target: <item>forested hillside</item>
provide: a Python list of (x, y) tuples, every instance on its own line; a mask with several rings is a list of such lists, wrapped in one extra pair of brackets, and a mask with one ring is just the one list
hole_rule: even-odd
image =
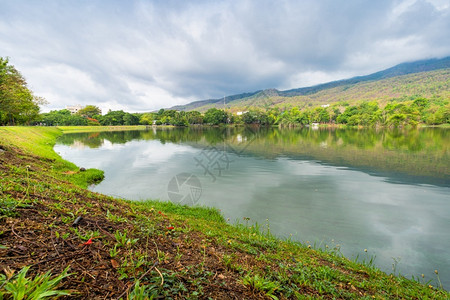
[(389, 100), (421, 97), (445, 100), (450, 98), (450, 57), (445, 58), (425, 60), (400, 64), (391, 68), (368, 75), (321, 84), (314, 86), (281, 91), (274, 89), (269, 89), (229, 96), (223, 98), (203, 100), (173, 107), (172, 109), (188, 111), (192, 110), (205, 111), (212, 107), (234, 111), (239, 111), (251, 107), (271, 108), (276, 107), (283, 108), (287, 106), (314, 106), (342, 101), (346, 101), (350, 104), (355, 104), (359, 101), (376, 101), (383, 107)]
[[(311, 94), (294, 96), (290, 97), (281, 95), (273, 90), (266, 91), (262, 91), (252, 96), (229, 102), (228, 101), (224, 107), (223, 100), (215, 103), (211, 103), (194, 108), (199, 111), (205, 111), (212, 107), (237, 111), (244, 110), (250, 107), (258, 107), (262, 108), (275, 107), (281, 108), (294, 106), (305, 107), (310, 107), (335, 103), (341, 101), (350, 104), (355, 104), (361, 101), (377, 101), (382, 107), (391, 100), (406, 100), (411, 98), (420, 97), (435, 99), (446, 100), (450, 99), (450, 69), (440, 70), (403, 75), (380, 80), (361, 82), (354, 84), (348, 84), (322, 90)], [(190, 105), (186, 105), (186, 110), (192, 110)]]

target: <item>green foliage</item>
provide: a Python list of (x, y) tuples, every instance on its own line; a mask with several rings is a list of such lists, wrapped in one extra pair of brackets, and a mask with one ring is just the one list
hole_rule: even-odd
[(242, 115), (242, 119), (243, 123), (248, 124), (273, 125), (275, 123), (277, 114), (278, 112), (274, 110), (262, 111), (263, 110), (253, 109), (249, 110), (251, 111), (246, 112)]
[(445, 124), (450, 124), (450, 104), (446, 104), (445, 106), (434, 106), (436, 105), (431, 106), (428, 110), (424, 110), (423, 113), (423, 117), (425, 120), (426, 124), (432, 125)]
[(50, 297), (54, 298), (59, 296), (70, 295), (69, 291), (63, 290), (56, 290), (63, 279), (69, 276), (68, 271), (68, 267), (60, 274), (52, 279), (49, 271), (44, 274), (37, 275), (32, 279), (25, 277), (30, 267), (29, 266), (21, 269), (16, 275), (9, 278), (3, 275), (0, 275), (0, 284), (2, 287), (0, 290), (0, 297), (9, 296), (16, 300), (27, 299), (33, 300), (49, 298)]
[(242, 283), (246, 286), (247, 286), (253, 291), (261, 293), (273, 299), (278, 299), (274, 294), (274, 293), (278, 288), (279, 290), (279, 283), (268, 280), (265, 278), (257, 274), (253, 275), (249, 273), (242, 279)]
[(227, 123), (228, 118), (228, 114), (225, 111), (214, 108), (211, 108), (205, 113), (204, 118), (204, 122), (208, 124), (215, 125), (223, 124)]
[(102, 116), (100, 114), (100, 110), (97, 106), (88, 105), (77, 113), (73, 115), (66, 109), (41, 114), (39, 122), (49, 126), (86, 126), (111, 125), (115, 126), (120, 125), (136, 125), (140, 124), (141, 114), (133, 114), (122, 111), (109, 111), (106, 115)]
[(83, 172), (78, 172), (70, 175), (71, 177), (71, 181), (79, 186), (86, 186), (86, 187), (92, 184), (96, 184), (100, 182), (104, 179), (104, 171), (96, 169), (91, 168)]
[[(297, 106), (303, 109), (309, 106), (313, 108), (321, 105), (327, 103), (331, 106), (336, 105), (344, 109), (348, 106), (353, 105), (357, 105), (359, 101), (377, 101), (380, 107), (384, 107), (390, 99), (396, 98), (402, 101), (412, 100), (417, 97), (430, 99), (433, 103), (441, 99), (444, 101), (450, 98), (450, 68), (445, 69), (425, 72), (421, 72), (412, 74), (387, 78), (355, 83), (349, 83), (345, 86), (325, 85), (323, 88), (311, 89), (305, 94), (294, 95), (289, 93), (282, 92), (278, 92), (278, 95), (267, 95), (263, 93), (260, 95), (242, 95), (228, 104), (231, 111), (242, 111), (244, 107), (248, 110), (248, 107), (263, 109), (278, 107), (284, 110), (290, 106)], [(205, 101), (205, 105), (198, 107), (199, 103), (193, 103), (182, 106), (186, 110), (196, 110), (204, 112), (212, 107), (220, 108), (224, 105), (214, 100), (214, 102)]]
[(140, 122), (140, 118), (137, 114), (125, 113), (123, 117), (123, 124), (120, 125), (138, 125)]
[(0, 57), (0, 125), (4, 125), (29, 124), (37, 119), (39, 115), (39, 105), (47, 102), (43, 98), (35, 96), (32, 91), (28, 89), (27, 84), (20, 72), (15, 69), (15, 67), (9, 64), (8, 58), (4, 58)]
[(406, 101), (397, 101), (393, 98), (382, 110), (377, 101), (363, 102), (357, 105), (346, 105), (342, 114), (338, 106), (328, 107), (318, 107), (301, 110), (297, 107), (286, 110), (281, 114), (278, 123), (283, 126), (302, 125), (313, 123), (330, 123), (345, 124), (351, 126), (377, 126), (396, 127), (415, 126), (420, 123), (434, 124), (444, 124), (450, 122), (450, 107), (447, 101), (436, 102), (422, 97)]
[(120, 231), (116, 231), (114, 235), (115, 237), (119, 247), (126, 247), (134, 245), (138, 240), (139, 239), (132, 239), (128, 237), (127, 236), (127, 232), (125, 232), (121, 233)]
[(145, 113), (140, 116), (140, 118), (139, 123), (143, 125), (151, 125), (153, 124), (153, 120), (155, 120), (155, 113)]
[(165, 212), (175, 214), (188, 218), (200, 219), (208, 221), (221, 223), (225, 223), (224, 219), (220, 212), (216, 208), (202, 207), (198, 207), (194, 206), (192, 207), (185, 205), (181, 205), (175, 204), (171, 202), (164, 202), (148, 200), (139, 202), (133, 201), (129, 201), (129, 204), (135, 207), (139, 207), (152, 210), (164, 210)]
[(100, 121), (101, 125), (122, 125), (124, 124), (124, 120), (123, 119), (125, 115), (125, 112), (121, 110), (119, 111), (110, 111), (105, 115), (102, 117)]
[(52, 111), (48, 113), (42, 113), (39, 122), (44, 124), (48, 126), (83, 126), (88, 125), (88, 120), (80, 115), (71, 115), (70, 111), (65, 109), (57, 111)]
[(203, 116), (200, 112), (196, 111), (191, 111), (186, 113), (187, 122), (190, 124), (203, 124)]
[(134, 287), (130, 294), (128, 295), (128, 299), (131, 300), (149, 300), (154, 299), (159, 296), (157, 290), (155, 286), (144, 285), (140, 285), (140, 281), (138, 279), (135, 283)]
[(97, 116), (101, 115), (101, 111), (99, 107), (92, 105), (88, 105), (86, 106), (77, 112), (77, 114), (86, 118), (93, 118), (96, 116)]
[(380, 103), (376, 101), (365, 102), (361, 101), (356, 105), (350, 105), (346, 102), (339, 102), (332, 105), (322, 105), (318, 107), (307, 105), (290, 107), (286, 106), (284, 110), (269, 107), (264, 109), (252, 108), (240, 116), (211, 107), (204, 115), (197, 111), (188, 112), (162, 109), (157, 113), (133, 114), (122, 111), (110, 111), (104, 116), (95, 115), (95, 119), (78, 115), (71, 115), (68, 110), (53, 111), (41, 115), (40, 122), (51, 126), (60, 125), (67, 126), (90, 125), (131, 125), (144, 124), (184, 126), (202, 124), (216, 125), (229, 123), (234, 124), (255, 124), (265, 126), (275, 125), (286, 126), (300, 126), (314, 123), (327, 124), (343, 124), (351, 126), (377, 126), (396, 127), (415, 126), (421, 123), (436, 125), (450, 123), (450, 105), (448, 101), (440, 98), (429, 99), (421, 97), (392, 98), (384, 108), (380, 108)]
[(377, 102), (373, 101), (374, 102), (364, 102), (356, 106), (348, 106), (342, 114), (338, 114), (336, 118), (337, 123), (347, 124), (353, 126), (361, 125), (364, 126), (370, 126), (379, 125), (381, 121), (381, 112)]

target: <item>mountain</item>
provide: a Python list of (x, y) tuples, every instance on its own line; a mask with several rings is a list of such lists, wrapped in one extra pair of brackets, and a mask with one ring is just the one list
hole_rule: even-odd
[(379, 72), (364, 76), (359, 76), (348, 79), (330, 82), (309, 87), (288, 90), (280, 92), (280, 95), (285, 96), (294, 96), (311, 94), (326, 89), (363, 82), (380, 80), (404, 75), (429, 71), (450, 68), (450, 57), (439, 59), (422, 60), (414, 62), (403, 63)]
[(439, 59), (432, 59), (403, 63), (379, 72), (364, 76), (359, 76), (348, 79), (330, 82), (313, 86), (281, 91), (274, 89), (261, 90), (249, 93), (243, 93), (225, 97), (225, 106), (223, 98), (197, 101), (184, 105), (175, 106), (170, 109), (190, 111), (195, 110), (204, 111), (212, 107), (236, 110), (250, 106), (263, 107), (281, 105), (316, 104), (340, 101), (365, 100), (375, 100), (393, 98), (399, 98), (407, 96), (419, 96), (428, 97), (437, 96), (450, 97), (450, 56)]
[(194, 110), (201, 107), (208, 105), (214, 104), (223, 105), (224, 101), (227, 103), (238, 100), (246, 98), (251, 97), (257, 94), (262, 91), (255, 91), (257, 92), (249, 93), (245, 93), (228, 96), (218, 99), (210, 99), (197, 101), (189, 103), (185, 105), (180, 105), (169, 108), (174, 110), (185, 111)]

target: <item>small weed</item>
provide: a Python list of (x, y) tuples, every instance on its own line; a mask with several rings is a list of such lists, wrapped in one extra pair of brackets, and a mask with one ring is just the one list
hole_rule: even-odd
[(152, 285), (140, 285), (140, 281), (138, 279), (135, 283), (134, 288), (128, 296), (128, 300), (150, 300), (155, 298), (159, 296), (158, 292), (156, 287)]
[(108, 210), (107, 211), (107, 216), (106, 214), (107, 219), (111, 221), (116, 223), (120, 223), (127, 222), (127, 219), (113, 214)]
[(28, 165), (26, 167), (26, 173), (27, 185), (25, 193), (26, 195), (26, 199), (30, 198), (29, 197), (30, 180), (29, 175), (29, 169), (32, 167)]
[(66, 295), (70, 295), (69, 291), (65, 290), (57, 290), (58, 287), (62, 279), (69, 276), (68, 271), (68, 267), (60, 274), (52, 279), (49, 271), (44, 274), (38, 275), (32, 279), (25, 277), (30, 267), (23, 267), (14, 277), (11, 273), (9, 278), (4, 275), (0, 275), (0, 281), (1, 285), (0, 290), (0, 298), (9, 295), (14, 299), (37, 299), (42, 299), (48, 297), (54, 297)]
[(167, 260), (167, 254), (164, 252), (157, 249), (157, 255), (159, 263), (161, 263)]
[(175, 257), (175, 260), (178, 261), (181, 259), (182, 255), (180, 252), (179, 246), (177, 246), (177, 253)]
[(64, 211), (64, 206), (63, 204), (59, 202), (57, 202), (49, 204), (49, 206), (55, 209), (60, 211)]
[(65, 216), (61, 215), (61, 221), (66, 224), (72, 223), (74, 221), (75, 217), (75, 215), (71, 212), (69, 212), (68, 215)]
[(109, 252), (111, 258), (113, 258), (117, 256), (120, 251), (118, 249), (117, 251), (117, 246), (119, 245), (115, 244), (114, 247), (115, 248), (110, 249)]
[(81, 208), (78, 208), (74, 214), (76, 216), (86, 215), (87, 213), (87, 209), (83, 207), (79, 207)]
[(401, 257), (396, 257), (398, 258), (392, 257), (393, 261), (392, 266), (393, 273), (395, 276), (397, 268), (397, 267), (400, 261), (401, 261)]
[(0, 199), (0, 217), (6, 216), (7, 217), (12, 217), (17, 215), (16, 209), (19, 205), (19, 202), (11, 197), (9, 194), (5, 194), (6, 198), (2, 197)]
[(132, 246), (137, 243), (137, 241), (140, 239), (132, 239), (127, 237), (127, 233), (126, 232), (122, 233), (120, 231), (116, 231), (114, 235), (120, 247), (128, 247)]
[(73, 227), (69, 229), (78, 236), (81, 240), (86, 241), (92, 238), (96, 238), (100, 237), (100, 233), (97, 229), (96, 231), (86, 230), (85, 232), (81, 232), (83, 231), (77, 227)]
[(231, 255), (224, 255), (222, 258), (222, 259), (224, 263), (227, 268), (230, 268), (233, 259)]
[(268, 280), (261, 276), (257, 274), (253, 276), (250, 272), (242, 279), (242, 283), (246, 286), (248, 286), (251, 290), (256, 292), (265, 294), (265, 295), (270, 297), (273, 299), (278, 299), (274, 294), (274, 293), (278, 288), (279, 290), (279, 283)]
[(437, 277), (438, 282), (441, 289), (443, 289), (443, 287), (442, 283), (440, 279), (438, 270), (436, 270), (434, 271)]
[(223, 259), (224, 264), (228, 270), (230, 270), (241, 274), (244, 272), (244, 268), (240, 265), (235, 263), (233, 263), (234, 256), (232, 255), (224, 255), (222, 259)]

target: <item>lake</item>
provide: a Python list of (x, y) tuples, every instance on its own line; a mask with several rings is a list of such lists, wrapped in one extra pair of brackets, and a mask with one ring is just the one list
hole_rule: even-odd
[(105, 170), (105, 180), (89, 189), (105, 194), (134, 200), (157, 199), (191, 205), (204, 205), (218, 208), (231, 223), (250, 217), (250, 222), (269, 223), (271, 232), (280, 237), (290, 238), (323, 248), (340, 247), (342, 253), (350, 259), (368, 260), (374, 256), (376, 266), (388, 273), (400, 273), (407, 277), (425, 275), (423, 281), (436, 280), (435, 269), (439, 270), (440, 279), (447, 290), (450, 285), (450, 130), (441, 128), (426, 128), (411, 130), (339, 129), (285, 129), (249, 127), (221, 128), (193, 127), (189, 128), (153, 128), (143, 131), (127, 131), (65, 134), (58, 141), (54, 151), (81, 167)]

